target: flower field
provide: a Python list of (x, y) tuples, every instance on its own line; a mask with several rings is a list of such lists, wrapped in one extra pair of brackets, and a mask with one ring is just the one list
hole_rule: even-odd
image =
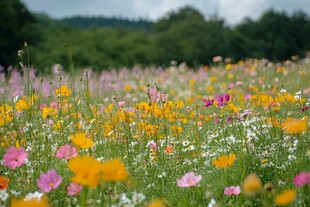
[(34, 69), (27, 68), (10, 70), (8, 74), (1, 73), (0, 88), (0, 160), (0, 206), (112, 206), (117, 207), (146, 206), (151, 207), (170, 206), (206, 206), (210, 207), (229, 206), (310, 206), (310, 152), (309, 115), (310, 91), (310, 59), (296, 59), (280, 63), (273, 63), (266, 60), (250, 59), (233, 64), (215, 59), (214, 65), (191, 69), (184, 64), (173, 64), (167, 68), (136, 68), (105, 71), (97, 74), (90, 69), (75, 73), (64, 72), (60, 65), (55, 65), (50, 75), (37, 76)]

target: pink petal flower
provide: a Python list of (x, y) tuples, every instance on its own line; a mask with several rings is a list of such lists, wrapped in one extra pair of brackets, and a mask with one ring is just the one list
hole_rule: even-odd
[(67, 188), (67, 194), (72, 196), (73, 195), (79, 195), (82, 189), (82, 185), (80, 185), (76, 183), (72, 182)]
[(295, 185), (295, 186), (299, 187), (310, 183), (310, 172), (302, 172), (300, 173), (296, 176), (294, 177), (293, 182)]
[(232, 195), (239, 195), (241, 192), (240, 186), (229, 186), (231, 187), (226, 187), (224, 190), (224, 194), (229, 196)]
[(41, 192), (44, 193), (50, 192), (51, 190), (55, 189), (60, 185), (62, 181), (62, 177), (53, 169), (51, 170), (50, 170), (45, 174), (41, 174), (39, 179), (37, 179), (37, 185), (40, 189)]
[(152, 102), (156, 102), (161, 100), (162, 101), (164, 102), (167, 101), (168, 97), (168, 94), (163, 93), (165, 94), (163, 94), (159, 91), (157, 89), (151, 88), (149, 92), (150, 97)]
[(23, 166), (21, 165), (25, 164), (28, 153), (26, 153), (22, 147), (17, 148), (13, 146), (14, 147), (8, 148), (3, 158), (4, 160), (4, 161), (3, 165), (8, 167), (14, 170), (15, 169), (18, 167)]
[(61, 148), (57, 151), (56, 156), (57, 158), (62, 159), (68, 160), (76, 156), (77, 156), (77, 152), (75, 147), (71, 146), (68, 144), (65, 145), (60, 147)]
[(120, 108), (124, 108), (126, 102), (124, 101), (120, 101), (119, 100), (118, 105)]
[(201, 174), (196, 176), (194, 172), (189, 172), (185, 174), (181, 179), (177, 179), (177, 186), (180, 187), (189, 187), (194, 186), (198, 184), (202, 178)]

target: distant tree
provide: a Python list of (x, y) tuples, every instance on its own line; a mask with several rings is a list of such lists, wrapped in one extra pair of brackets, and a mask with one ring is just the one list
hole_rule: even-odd
[(247, 19), (236, 27), (236, 32), (240, 34), (244, 40), (243, 43), (245, 43), (244, 47), (249, 56), (260, 58), (264, 57), (273, 60), (281, 60), (290, 58), (293, 55), (298, 55), (302, 56), (309, 47), (309, 20), (306, 14), (302, 12), (297, 12), (291, 17), (284, 12), (279, 13), (272, 10), (268, 10), (258, 21), (254, 21)]
[(16, 64), (17, 60), (17, 51), (23, 47), (23, 42), (32, 43), (37, 38), (37, 34), (34, 28), (35, 19), (32, 15), (27, 9), (24, 4), (23, 4), (18, 0), (0, 0), (0, 25), (1, 29), (0, 36), (0, 65), (7, 66)]
[(225, 34), (228, 32), (228, 28), (224, 24), (223, 20), (216, 18), (206, 21), (203, 15), (197, 10), (189, 6), (187, 6), (175, 12), (172, 12), (154, 24), (154, 28), (156, 39), (156, 43), (155, 45), (158, 56), (158, 63), (167, 64), (172, 60), (180, 62), (186, 61), (191, 66), (210, 63), (213, 57), (217, 55), (224, 55), (226, 48)]

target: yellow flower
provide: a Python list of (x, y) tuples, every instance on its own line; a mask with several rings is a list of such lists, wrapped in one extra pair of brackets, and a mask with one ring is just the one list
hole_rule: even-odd
[(172, 132), (173, 135), (177, 135), (181, 133), (183, 129), (182, 128), (182, 127), (174, 125), (173, 125), (171, 126), (170, 127), (170, 128)]
[(44, 196), (39, 199), (35, 198), (24, 200), (26, 199), (19, 200), (15, 198), (12, 199), (11, 204), (10, 206), (13, 207), (30, 207), (28, 206), (35, 207), (48, 207), (50, 206), (48, 202), (48, 200), (46, 196)]
[(107, 161), (102, 164), (103, 177), (103, 180), (108, 181), (112, 181), (116, 182), (119, 181), (123, 181), (127, 179), (128, 177), (128, 172), (125, 167), (125, 165), (121, 160), (120, 158), (115, 158), (117, 159)]
[(156, 199), (152, 201), (146, 206), (149, 207), (163, 207), (164, 206), (164, 202), (160, 199)]
[(232, 165), (234, 162), (236, 157), (235, 154), (231, 153), (233, 154), (225, 155), (221, 156), (216, 159), (218, 160), (212, 160), (213, 165), (215, 165), (217, 167), (221, 168), (225, 168)]
[(308, 125), (307, 127), (307, 123), (305, 120), (295, 119), (294, 119), (290, 117), (285, 119), (282, 125), (282, 130), (283, 128), (284, 132), (292, 134), (299, 134), (307, 131)]
[(0, 105), (0, 126), (5, 125), (3, 124), (8, 123), (12, 121), (13, 120), (12, 107), (10, 105), (4, 104), (2, 105)]
[(295, 190), (289, 189), (290, 190), (286, 190), (280, 194), (275, 198), (275, 202), (277, 205), (284, 206), (291, 204), (295, 199), (297, 194)]
[(243, 192), (248, 195), (254, 195), (259, 192), (262, 186), (262, 184), (260, 179), (255, 173), (251, 173), (253, 174), (248, 175), (246, 179), (244, 180), (243, 185)]
[(55, 93), (58, 95), (62, 96), (67, 97), (71, 94), (71, 90), (70, 89), (69, 90), (67, 86), (63, 85), (61, 85), (60, 88), (56, 89), (55, 88)]
[(56, 115), (57, 114), (57, 110), (53, 108), (49, 107), (44, 107), (42, 110), (42, 117), (43, 119), (48, 118), (50, 118)]
[(19, 112), (20, 112), (29, 108), (29, 106), (27, 102), (23, 99), (21, 99), (17, 101), (15, 105), (15, 107), (18, 113)]
[(145, 133), (148, 135), (152, 135), (156, 134), (157, 130), (157, 127), (156, 126), (151, 124), (146, 124), (144, 130), (145, 128)]
[(87, 134), (86, 133), (78, 132), (77, 131), (76, 135), (71, 135), (70, 137), (71, 141), (75, 144), (78, 149), (86, 149), (92, 147), (94, 145), (93, 141), (89, 138), (87, 138)]
[(68, 168), (74, 172), (75, 176), (71, 178), (72, 181), (78, 183), (82, 185), (92, 187), (90, 188), (95, 188), (99, 183), (100, 182), (101, 168), (102, 163), (87, 155), (85, 156), (81, 156), (79, 155), (74, 158), (69, 160), (68, 164)]

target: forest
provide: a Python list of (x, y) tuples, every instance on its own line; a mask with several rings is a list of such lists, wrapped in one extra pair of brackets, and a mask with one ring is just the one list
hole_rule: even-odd
[(61, 63), (66, 70), (69, 64), (68, 57), (73, 59), (74, 68), (90, 67), (97, 71), (125, 67), (131, 67), (135, 65), (146, 66), (168, 66), (172, 60), (178, 63), (185, 62), (191, 67), (212, 64), (213, 57), (220, 56), (227, 58), (234, 62), (248, 58), (264, 58), (274, 61), (280, 61), (289, 59), (293, 56), (304, 57), (310, 49), (310, 18), (305, 12), (301, 11), (290, 14), (273, 10), (268, 10), (257, 20), (246, 18), (237, 25), (229, 25), (222, 19), (215, 15), (211, 18), (207, 19), (195, 8), (187, 6), (175, 11), (171, 11), (157, 21), (120, 19), (115, 17), (86, 17), (80, 16), (58, 20), (53, 19), (44, 14), (34, 14), (29, 12), (25, 6), (18, 0), (7, 1), (1, 0), (0, 5), (1, 15), (0, 23), (1, 27), (0, 42), (1, 47), (0, 64), (5, 68), (17, 65), (20, 60), (16, 51), (23, 49), (26, 41), (27, 45), (27, 59), (30, 65), (40, 71), (49, 71), (51, 66), (56, 63)]

